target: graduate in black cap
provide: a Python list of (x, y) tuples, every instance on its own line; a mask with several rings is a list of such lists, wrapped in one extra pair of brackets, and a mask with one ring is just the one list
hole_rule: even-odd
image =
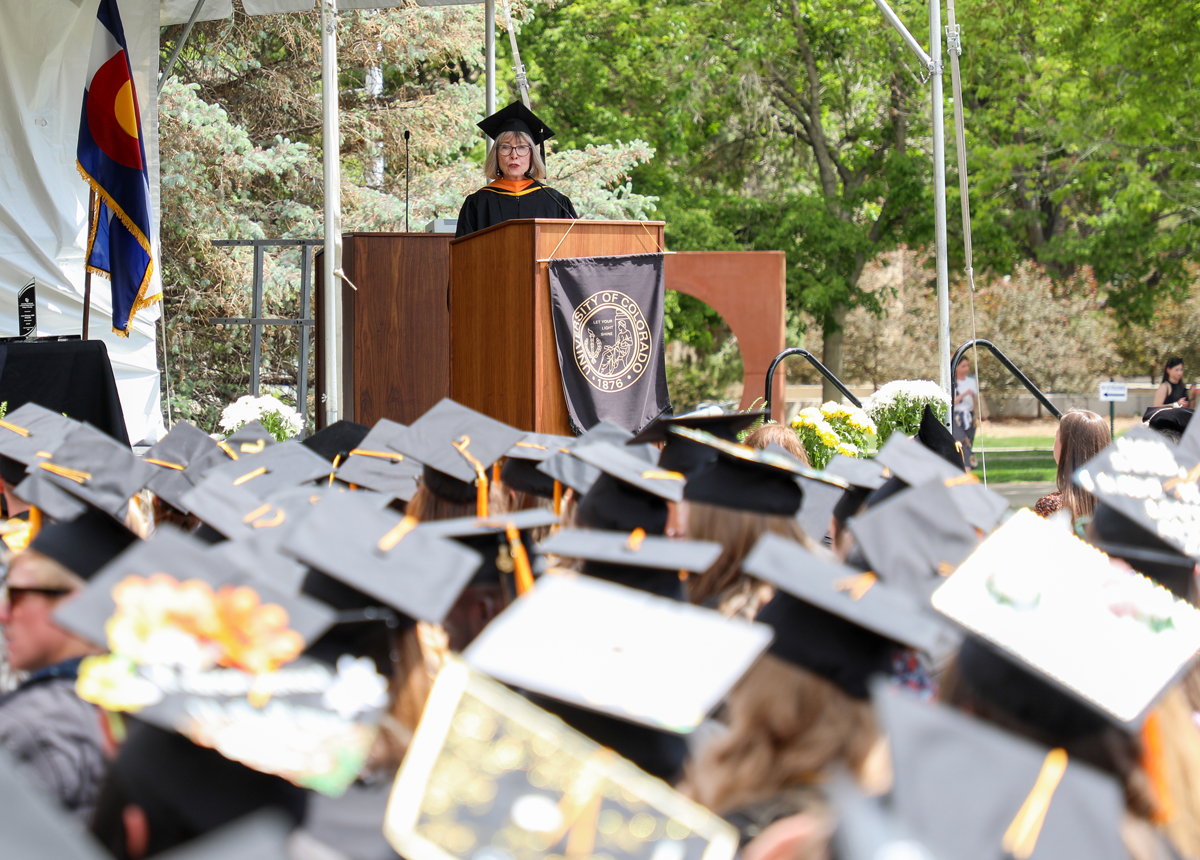
[(578, 218), (572, 203), (566, 196), (543, 184), (547, 171), (539, 146), (555, 133), (518, 100), (477, 124), (494, 142), (485, 160), (484, 173), (490, 183), (466, 198), (459, 214), (456, 237), (462, 237), (508, 220), (534, 218)]

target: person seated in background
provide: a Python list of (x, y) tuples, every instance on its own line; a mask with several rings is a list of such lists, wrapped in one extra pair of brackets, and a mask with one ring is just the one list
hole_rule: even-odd
[(538, 146), (555, 134), (534, 114), (518, 100), (477, 124), (494, 142), (485, 159), (484, 172), (489, 184), (467, 197), (461, 208), (455, 237), (462, 237), (508, 220), (539, 218), (578, 218), (571, 199), (542, 183), (547, 176), (546, 166)]
[(1153, 406), (1176, 405), (1187, 407), (1194, 407), (1197, 394), (1196, 386), (1192, 386), (1190, 394), (1186, 385), (1182, 383), (1183, 373), (1183, 359), (1179, 357), (1170, 357), (1165, 364), (1162, 379), (1155, 393)]
[(1034, 506), (1034, 511), (1044, 518), (1062, 509), (1068, 510), (1073, 519), (1093, 514), (1096, 502), (1093, 496), (1073, 483), (1073, 477), (1077, 470), (1107, 447), (1111, 442), (1109, 429), (1101, 416), (1093, 412), (1078, 409), (1068, 411), (1063, 417), (1057, 429), (1054, 448), (1054, 457), (1057, 464), (1056, 491), (1039, 499)]

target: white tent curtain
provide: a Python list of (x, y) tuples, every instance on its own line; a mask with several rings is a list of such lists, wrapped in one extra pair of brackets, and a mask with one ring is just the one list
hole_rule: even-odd
[[(37, 282), (39, 335), (81, 333), (88, 192), (74, 165), (85, 75), (99, 0), (0, 0), (4, 24), (0, 29), (0, 337), (17, 335), (16, 292), (33, 277)], [(140, 312), (128, 339), (112, 334), (109, 282), (93, 277), (93, 308), (90, 320), (90, 337), (104, 340), (110, 353), (130, 440), (156, 440), (163, 432), (155, 338), (159, 306)], [(157, 230), (158, 216), (157, 65), (160, 10), (145, 0), (118, 0), (139, 100)], [(157, 259), (158, 233), (153, 238)], [(155, 289), (160, 280), (156, 266)]]

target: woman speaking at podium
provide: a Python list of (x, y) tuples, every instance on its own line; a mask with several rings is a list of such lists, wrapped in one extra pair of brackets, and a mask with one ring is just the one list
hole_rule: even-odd
[(467, 197), (459, 214), (456, 237), (461, 237), (508, 220), (535, 218), (578, 218), (570, 199), (541, 182), (548, 174), (538, 146), (545, 140), (554, 136), (553, 132), (518, 100), (477, 124), (494, 142), (485, 161), (485, 174), (491, 181), (481, 189)]

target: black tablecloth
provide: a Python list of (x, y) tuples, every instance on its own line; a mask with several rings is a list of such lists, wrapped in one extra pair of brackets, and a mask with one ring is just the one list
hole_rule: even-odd
[(0, 401), (7, 401), (9, 413), (29, 402), (91, 424), (126, 445), (130, 444), (112, 369), (105, 343), (99, 340), (84, 341), (40, 342), (0, 344)]

